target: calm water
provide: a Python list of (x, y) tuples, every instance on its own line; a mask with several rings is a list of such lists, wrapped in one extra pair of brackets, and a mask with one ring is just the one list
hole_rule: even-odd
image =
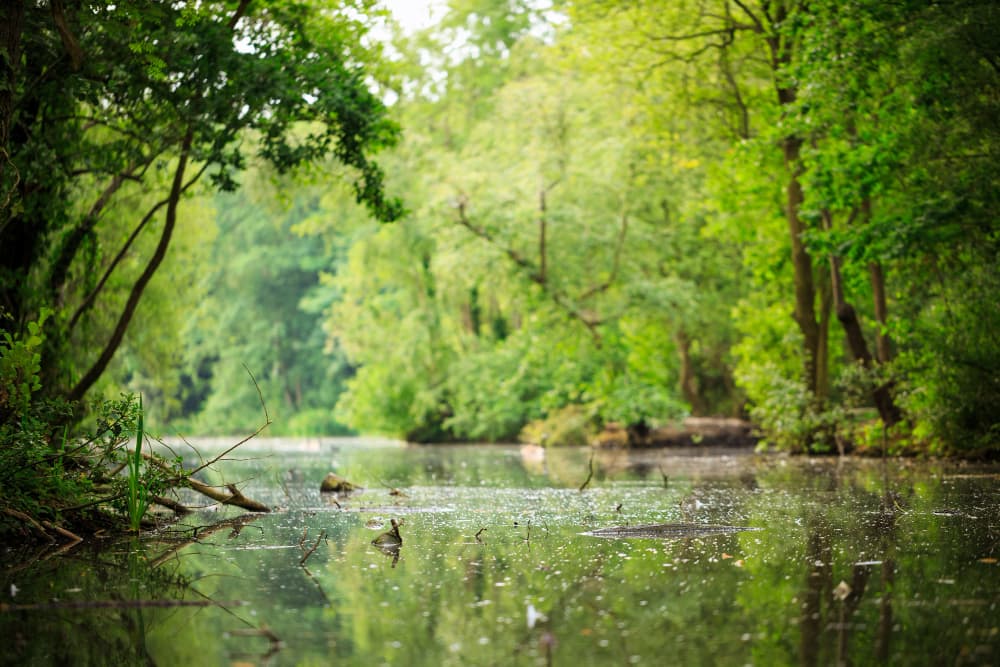
[[(371, 441), (258, 442), (205, 480), (237, 483), (246, 495), (280, 508), (272, 514), (252, 517), (231, 508), (201, 511), (172, 527), (165, 540), (81, 546), (60, 555), (7, 545), (0, 601), (21, 606), (0, 613), (4, 664), (313, 665), (663, 665), (1000, 664), (1000, 468), (960, 464), (786, 459), (741, 453), (597, 452), (587, 489), (589, 451), (523, 449), (515, 447), (404, 447)], [(602, 539), (581, 534), (602, 527), (664, 522), (740, 526), (758, 530), (680, 539)], [(318, 493), (320, 480), (331, 470), (367, 488), (362, 494), (336, 500)], [(370, 544), (394, 519), (401, 520), (402, 548), (384, 553)]]

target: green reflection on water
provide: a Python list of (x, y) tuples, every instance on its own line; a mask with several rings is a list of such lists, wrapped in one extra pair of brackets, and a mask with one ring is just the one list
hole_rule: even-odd
[[(124, 659), (160, 664), (391, 665), (785, 664), (996, 664), (1000, 659), (1000, 565), (1000, 497), (998, 469), (947, 464), (785, 459), (739, 455), (679, 456), (665, 452), (599, 452), (593, 480), (584, 493), (576, 491), (587, 475), (589, 451), (492, 447), (373, 447), (327, 443), (225, 464), (225, 482), (247, 480), (243, 493), (285, 509), (202, 537), (173, 554), (166, 545), (147, 544), (145, 575), (137, 574), (134, 560), (64, 558), (39, 577), (33, 568), (5, 573), (5, 592), (15, 583), (20, 603), (46, 600), (91, 575), (105, 583), (73, 594), (94, 599), (178, 599), (227, 603), (216, 606), (0, 613), (6, 637), (20, 627), (16, 651), (4, 660), (59, 663), (60, 656), (97, 656), (111, 644)], [(580, 533), (611, 525), (682, 522), (750, 526), (759, 531), (666, 541), (597, 539)], [(368, 488), (364, 493), (334, 502), (318, 493), (319, 481), (331, 470)], [(370, 545), (392, 518), (402, 519), (403, 546), (395, 556)], [(212, 524), (221, 514), (207, 512), (185, 520), (186, 525)], [(53, 637), (64, 637), (61, 655), (38, 648)], [(300, 561), (323, 533), (326, 537), (301, 567)]]

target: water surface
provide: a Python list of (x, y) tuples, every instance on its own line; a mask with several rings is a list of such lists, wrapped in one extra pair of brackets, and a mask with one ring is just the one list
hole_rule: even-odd
[[(85, 545), (59, 555), (8, 546), (0, 600), (16, 606), (0, 614), (8, 664), (417, 665), (662, 665), (999, 664), (1000, 653), (1000, 468), (945, 462), (792, 459), (739, 452), (598, 452), (591, 463), (589, 451), (487, 446), (412, 447), (355, 440), (261, 441), (243, 447), (203, 478), (213, 483), (236, 483), (244, 494), (278, 508), (273, 514), (252, 517), (234, 508), (209, 507), (172, 526), (165, 541)], [(667, 539), (604, 539), (584, 534), (600, 528), (658, 523), (721, 525), (756, 529)], [(331, 470), (366, 488), (346, 499), (319, 493), (319, 481)], [(402, 548), (383, 551), (370, 544), (395, 519), (401, 522)]]

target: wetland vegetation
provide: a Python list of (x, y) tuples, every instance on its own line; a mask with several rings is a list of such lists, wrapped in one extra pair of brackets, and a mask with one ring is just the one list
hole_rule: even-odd
[[(1000, 10), (993, 1), (774, 0), (440, 0), (420, 26), (402, 24), (377, 0), (263, 0), (88, 2), (11, 0), (0, 7), (0, 526), (5, 546), (0, 619), (16, 662), (183, 661), (211, 653), (214, 661), (445, 663), (582, 661), (653, 662), (666, 650), (683, 662), (996, 662), (997, 476), (988, 463), (1000, 454)], [(738, 433), (766, 455), (700, 449)], [(318, 491), (330, 472), (365, 488), (359, 496)], [(197, 454), (177, 434), (226, 437)], [(263, 434), (311, 437), (274, 450)], [(398, 441), (481, 445), (379, 445), (374, 434)], [(703, 459), (650, 446), (681, 442)], [(317, 440), (359, 433), (361, 441)]]

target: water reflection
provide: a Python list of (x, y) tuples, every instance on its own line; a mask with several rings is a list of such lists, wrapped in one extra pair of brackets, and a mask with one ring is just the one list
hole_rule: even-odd
[[(598, 452), (592, 481), (584, 492), (577, 491), (589, 472), (589, 451), (484, 447), (401, 448), (389, 446), (367, 449), (342, 442), (228, 465), (226, 481), (247, 480), (246, 494), (287, 509), (249, 522), (234, 513), (226, 526), (207, 530), (221, 515), (196, 515), (177, 527), (170, 544), (146, 544), (143, 551), (96, 551), (81, 564), (84, 549), (4, 572), (4, 592), (17, 585), (17, 603), (41, 603), (87, 579), (104, 582), (73, 594), (84, 600), (200, 602), (205, 605), (73, 610), (72, 621), (39, 609), (8, 609), (0, 615), (3, 631), (22, 648), (2, 660), (36, 664), (87, 663), (87, 656), (108, 655), (167, 664), (348, 664), (451, 665), (484, 664), (996, 664), (1000, 659), (999, 507), (998, 469), (933, 463), (780, 459), (745, 455), (677, 456), (662, 452)], [(685, 534), (672, 539), (595, 539), (580, 533), (615, 526), (690, 524), (751, 528), (756, 531)], [(331, 470), (366, 487), (365, 493), (328, 505), (318, 483)], [(394, 521), (403, 525), (398, 544), (372, 544)], [(58, 654), (44, 648), (58, 637), (70, 637)]]

